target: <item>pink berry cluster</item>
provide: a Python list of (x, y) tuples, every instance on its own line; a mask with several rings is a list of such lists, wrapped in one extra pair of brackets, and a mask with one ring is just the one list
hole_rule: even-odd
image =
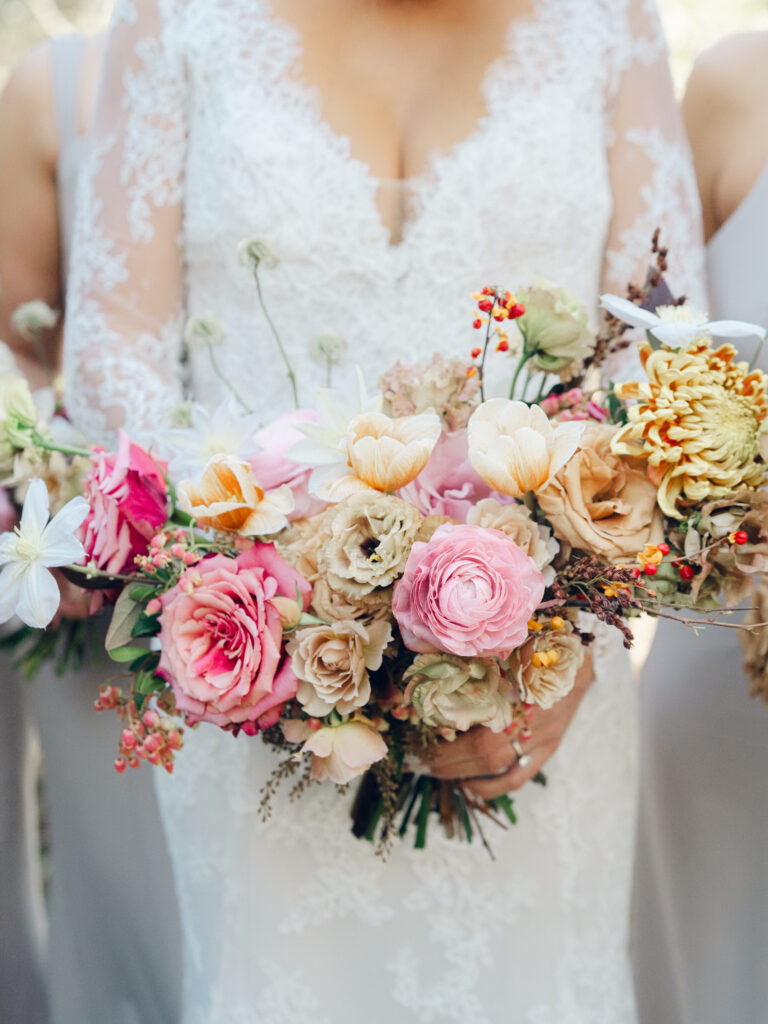
[(180, 562), (185, 566), (193, 565), (201, 559), (203, 553), (190, 547), (190, 533), (185, 529), (179, 528), (173, 531), (162, 531), (152, 537), (148, 555), (135, 557), (137, 566), (149, 575), (157, 575), (158, 571), (171, 567), (175, 561)]
[(96, 711), (114, 710), (124, 724), (120, 736), (118, 757), (114, 761), (115, 770), (121, 774), (128, 768), (138, 768), (141, 761), (157, 766), (162, 766), (169, 773), (173, 772), (175, 753), (183, 747), (183, 728), (178, 720), (167, 713), (173, 709), (160, 695), (155, 699), (156, 706), (139, 712), (133, 697), (126, 697), (120, 689), (113, 685), (105, 684), (100, 689), (100, 696), (93, 704)]

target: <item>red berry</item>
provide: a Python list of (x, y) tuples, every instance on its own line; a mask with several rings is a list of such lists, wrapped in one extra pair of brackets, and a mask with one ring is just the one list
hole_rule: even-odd
[(509, 349), (509, 344), (507, 340), (501, 340), (497, 346), (497, 351), (502, 352), (507, 352)]
[(515, 303), (510, 307), (509, 311), (509, 315), (511, 319), (515, 319), (520, 317), (525, 314), (525, 306), (520, 303)]
[(748, 534), (742, 530), (738, 530), (734, 536), (734, 540), (735, 544), (739, 545), (743, 545), (747, 543), (749, 539)]
[(481, 328), (483, 323), (481, 319), (480, 318), (476, 318), (473, 322), (473, 327), (477, 330)]
[(651, 576), (657, 575), (658, 567), (653, 563), (649, 563), (644, 566), (644, 571), (646, 575)]
[(478, 302), (478, 307), (482, 312), (486, 313), (490, 313), (493, 307), (493, 301), (489, 298), (484, 298)]
[(493, 295), (494, 293), (494, 289), (488, 286), (486, 286), (482, 289), (481, 294), (486, 295)]
[(658, 549), (664, 556), (669, 555), (671, 549), (669, 543), (663, 542), (657, 545)]
[(481, 355), (482, 349), (478, 347), (475, 348), (471, 350), (471, 358), (476, 359)]
[(690, 565), (685, 565), (680, 566), (679, 571), (680, 578), (685, 581), (689, 581), (693, 579), (695, 574), (694, 568)]
[(641, 571), (639, 567), (634, 567), (633, 572), (635, 579), (639, 579), (640, 575), (641, 575)]
[(114, 767), (117, 772), (121, 774), (125, 772), (127, 765), (126, 759), (122, 757), (118, 757), (114, 762)]

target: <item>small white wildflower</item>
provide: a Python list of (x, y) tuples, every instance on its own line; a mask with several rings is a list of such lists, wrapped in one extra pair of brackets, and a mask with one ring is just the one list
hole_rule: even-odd
[(340, 364), (348, 348), (347, 342), (344, 336), (337, 332), (328, 330), (320, 333), (309, 342), (309, 353), (312, 360), (324, 366), (327, 374), (326, 383), (330, 386), (331, 372), (332, 368)]
[(34, 341), (40, 331), (55, 327), (59, 319), (58, 313), (41, 300), (33, 300), (18, 306), (12, 315), (11, 323), (14, 330), (27, 341)]
[(238, 244), (237, 251), (239, 262), (244, 266), (256, 272), (261, 264), (270, 269), (274, 269), (279, 263), (278, 257), (274, 251), (264, 239), (257, 236), (243, 238)]
[(225, 337), (225, 331), (213, 313), (204, 313), (199, 315), (191, 317), (187, 322), (184, 334), (185, 341), (190, 350), (195, 351), (211, 346), (217, 346), (223, 344)]

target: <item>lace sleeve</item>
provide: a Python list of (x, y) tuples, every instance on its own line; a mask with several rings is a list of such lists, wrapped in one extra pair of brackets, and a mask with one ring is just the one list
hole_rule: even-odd
[(115, 430), (122, 426), (146, 440), (164, 424), (181, 394), (181, 338), (183, 277), (180, 238), (182, 222), (182, 183), (185, 145), (184, 80), (182, 65), (169, 44), (169, 4), (177, 0), (119, 0), (112, 22), (88, 154), (80, 173), (72, 265), (68, 294), (64, 362), (68, 408), (73, 421), (92, 440), (108, 441)]
[[(663, 244), (669, 248), (669, 282), (674, 294), (685, 294), (693, 307), (706, 310), (704, 256), (700, 208), (695, 177), (680, 115), (673, 92), (665, 40), (654, 0), (626, 0), (614, 8), (615, 15), (623, 19), (614, 36), (616, 42), (611, 56), (612, 76), (609, 118), (609, 165), (614, 207), (607, 243), (602, 283), (602, 290), (624, 295), (628, 282), (642, 283), (647, 270), (651, 238), (656, 227), (661, 227)], [(629, 379), (639, 368), (635, 345), (613, 357), (604, 367), (604, 379)]]

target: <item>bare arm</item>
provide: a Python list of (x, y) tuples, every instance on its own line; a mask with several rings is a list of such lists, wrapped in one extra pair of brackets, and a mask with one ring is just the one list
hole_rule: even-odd
[(11, 347), (19, 366), (35, 388), (50, 382), (50, 369), (57, 368), (60, 354), (60, 332), (59, 328), (42, 333), (42, 351), (15, 331), (10, 322), (14, 310), (25, 302), (41, 299), (60, 312), (63, 305), (59, 248), (59, 219), (56, 175), (57, 141), (51, 99), (51, 56), (49, 46), (43, 46), (30, 53), (12, 74), (0, 101), (0, 337)]

